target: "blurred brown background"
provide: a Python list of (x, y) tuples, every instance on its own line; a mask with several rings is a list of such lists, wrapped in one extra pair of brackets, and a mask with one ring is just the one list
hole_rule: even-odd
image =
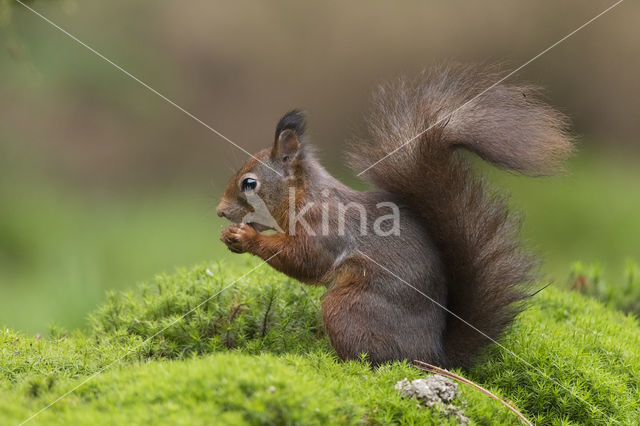
[[(478, 2), (333, 2), (321, 3), (282, 2), (140, 1), (64, 1), (30, 2), (46, 16), (251, 152), (270, 143), (275, 121), (287, 110), (299, 106), (310, 111), (314, 140), (329, 162), (337, 162), (352, 127), (360, 121), (373, 85), (403, 73), (410, 75), (444, 60), (506, 62), (507, 70), (520, 65), (613, 3), (608, 1)], [(23, 8), (13, 7), (13, 18), (6, 32), (0, 105), (3, 131), (15, 135), (14, 143), (31, 145), (31, 154), (46, 157), (50, 172), (85, 184), (126, 185), (151, 182), (161, 184), (186, 175), (222, 178), (228, 175), (226, 164), (238, 165), (246, 156)], [(513, 78), (533, 81), (547, 88), (550, 100), (573, 118), (576, 132), (587, 137), (588, 144), (637, 144), (640, 125), (638, 103), (640, 96), (640, 32), (637, 27), (640, 4), (627, 1), (531, 64)]]
[[(52, 320), (75, 326), (108, 288), (130, 287), (135, 281), (180, 264), (224, 256), (217, 242), (218, 220), (210, 214), (229, 175), (247, 156), (12, 0), (0, 2), (0, 118), (0, 170), (3, 208), (0, 220), (0, 288), (3, 307), (0, 323), (35, 329)], [(449, 60), (468, 62), (505, 62), (505, 69), (516, 68), (614, 3), (610, 1), (381, 2), (217, 2), (57, 0), (26, 3), (246, 149), (253, 152), (271, 143), (276, 120), (293, 106), (309, 110), (312, 140), (329, 170), (353, 181), (353, 174), (342, 165), (343, 144), (361, 124), (371, 90), (377, 83)], [(548, 100), (573, 118), (575, 132), (581, 136), (582, 152), (570, 177), (530, 188), (516, 178), (503, 182), (516, 193), (516, 200), (532, 217), (526, 233), (535, 247), (552, 258), (551, 272), (568, 270), (570, 260), (601, 261), (617, 269), (626, 257), (639, 257), (635, 218), (640, 180), (635, 172), (640, 150), (640, 59), (639, 2), (626, 1), (519, 72), (513, 79), (533, 81), (546, 87)], [(37, 314), (15, 307), (18, 300), (33, 306)]]

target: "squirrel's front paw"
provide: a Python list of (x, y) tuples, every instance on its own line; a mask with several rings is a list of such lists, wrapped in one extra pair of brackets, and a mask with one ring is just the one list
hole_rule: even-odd
[(242, 223), (243, 224), (231, 225), (222, 230), (222, 234), (220, 238), (221, 241), (226, 244), (229, 250), (235, 253), (243, 253), (249, 251), (251, 244), (259, 234), (254, 228), (249, 225)]

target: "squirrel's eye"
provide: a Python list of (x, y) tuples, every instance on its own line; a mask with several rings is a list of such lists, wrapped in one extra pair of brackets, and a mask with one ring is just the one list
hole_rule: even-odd
[(257, 180), (252, 178), (245, 178), (242, 182), (241, 188), (242, 192), (248, 191), (255, 190), (257, 186)]

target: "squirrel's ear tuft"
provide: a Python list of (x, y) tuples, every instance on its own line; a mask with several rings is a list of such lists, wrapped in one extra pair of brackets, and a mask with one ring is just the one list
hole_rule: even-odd
[(283, 116), (278, 123), (276, 129), (275, 137), (276, 143), (279, 138), (281, 133), (286, 130), (292, 130), (298, 138), (298, 139), (302, 139), (305, 133), (306, 127), (306, 115), (303, 111), (298, 109), (294, 109)]
[(289, 162), (294, 159), (300, 148), (301, 140), (303, 138), (306, 127), (306, 118), (304, 113), (299, 110), (293, 110), (283, 116), (280, 120), (277, 126), (274, 145), (271, 154), (272, 158), (279, 160), (285, 163)]

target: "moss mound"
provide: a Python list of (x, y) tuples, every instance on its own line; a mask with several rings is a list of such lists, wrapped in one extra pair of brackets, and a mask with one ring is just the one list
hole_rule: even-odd
[(98, 309), (91, 319), (96, 336), (108, 339), (112, 335), (131, 336), (144, 340), (156, 336), (145, 345), (143, 357), (164, 357), (172, 359), (198, 354), (235, 349), (254, 354), (266, 351), (277, 354), (307, 352), (314, 349), (330, 347), (324, 338), (319, 306), (323, 288), (308, 287), (271, 270), (266, 265), (258, 266), (251, 264), (244, 270), (230, 270), (217, 265), (203, 265), (190, 270), (183, 269), (172, 275), (160, 275), (151, 283), (142, 285), (136, 290), (121, 294), (109, 294), (107, 304)]
[[(93, 331), (88, 334), (55, 332), (49, 337), (36, 339), (3, 329), (0, 335), (0, 424), (19, 423), (95, 374), (105, 370), (34, 418), (32, 423), (196, 423), (307, 424), (336, 423), (456, 423), (437, 409), (418, 408), (415, 401), (400, 398), (393, 385), (402, 378), (417, 378), (422, 374), (406, 363), (395, 363), (373, 369), (364, 362), (338, 362), (322, 330), (319, 306), (323, 289), (306, 287), (263, 266), (247, 274), (256, 262), (239, 269), (207, 264), (171, 275), (163, 275), (131, 292), (109, 296), (107, 303), (92, 316)], [(536, 422), (558, 424), (633, 423), (640, 415), (640, 327), (637, 320), (580, 295), (549, 288), (539, 294), (500, 343), (505, 347), (493, 346), (474, 369), (462, 374), (514, 402), (527, 417)], [(462, 385), (458, 403), (475, 423), (519, 423), (502, 405)]]

